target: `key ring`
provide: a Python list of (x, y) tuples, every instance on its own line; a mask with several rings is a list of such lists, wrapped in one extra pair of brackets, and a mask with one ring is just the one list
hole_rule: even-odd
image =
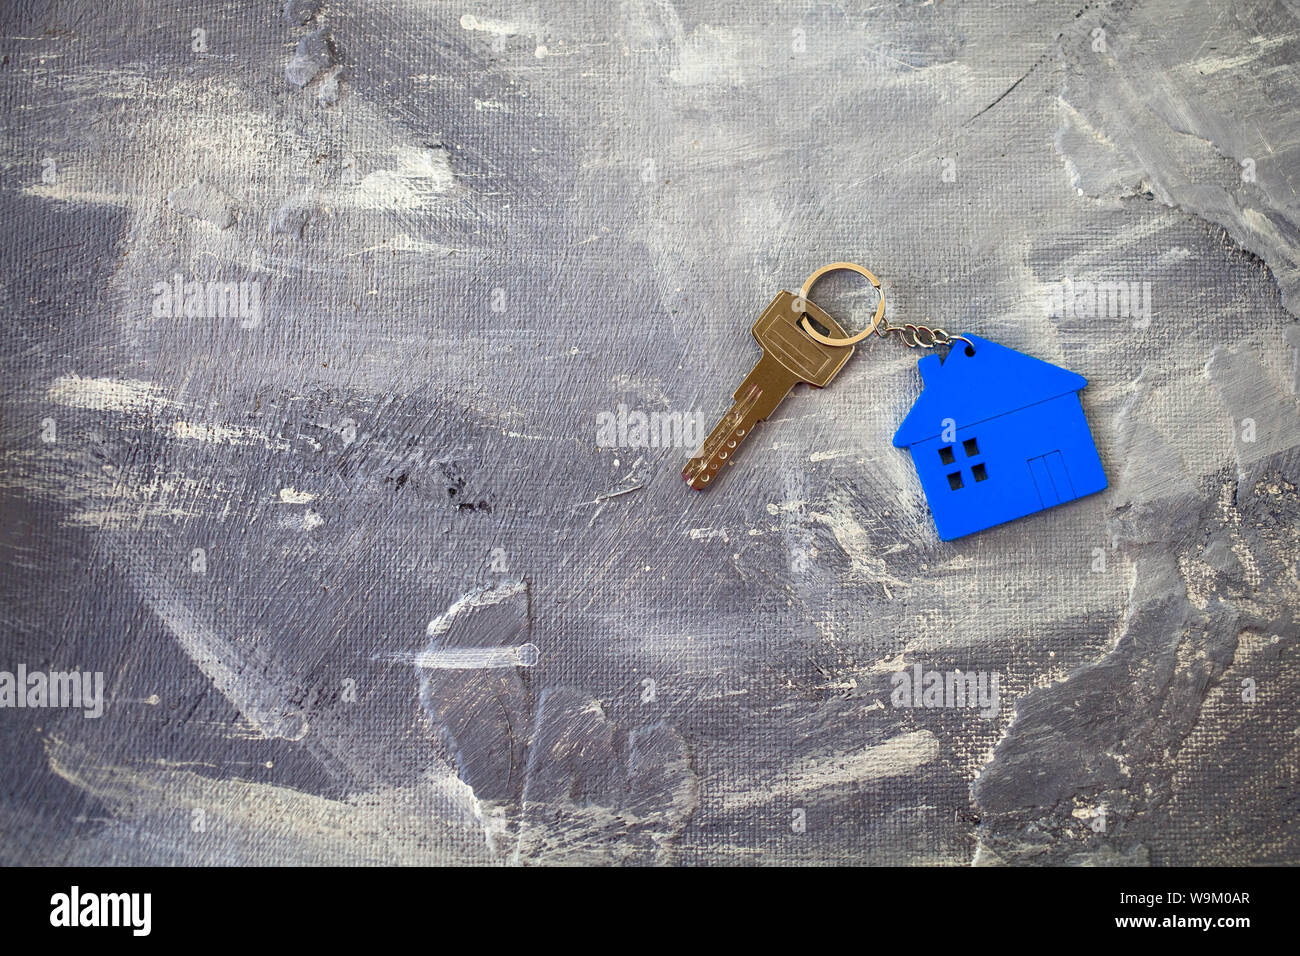
[(884, 318), (885, 300), (880, 281), (868, 270), (854, 263), (846, 262), (835, 262), (822, 267), (809, 276), (801, 288), (800, 297), (804, 302), (809, 302), (809, 292), (816, 281), (829, 272), (842, 270), (855, 272), (867, 278), (878, 291), (879, 301), (875, 314), (869, 326), (853, 336), (837, 339), (822, 334), (812, 327), (805, 312), (800, 318), (800, 327), (812, 339), (822, 344), (835, 347), (856, 345), (873, 332), (882, 337), (895, 332), (906, 347), (929, 349), (939, 346), (948, 346), (957, 341), (966, 342), (968, 355), (974, 355), (974, 344), (964, 336), (952, 334), (941, 328), (931, 328), (909, 324), (893, 327)]
[(837, 339), (822, 334), (812, 327), (806, 314), (801, 317), (800, 324), (805, 333), (819, 343), (830, 346), (848, 346), (857, 344), (879, 328), (884, 316), (885, 304), (884, 294), (879, 279), (863, 267), (851, 262), (835, 262), (819, 268), (806, 279), (800, 291), (800, 300), (809, 301), (809, 293), (815, 282), (827, 273), (841, 270), (854, 272), (868, 279), (879, 293), (879, 302), (874, 316), (869, 326), (853, 336)]

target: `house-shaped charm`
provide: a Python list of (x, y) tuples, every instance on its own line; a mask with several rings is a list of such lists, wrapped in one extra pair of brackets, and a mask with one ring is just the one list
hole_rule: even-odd
[(969, 334), (972, 347), (957, 342), (944, 360), (932, 353), (918, 361), (924, 389), (894, 436), (893, 445), (909, 449), (942, 540), (950, 540), (1102, 490), (1108, 484), (1078, 395), (1087, 383), (1082, 376)]

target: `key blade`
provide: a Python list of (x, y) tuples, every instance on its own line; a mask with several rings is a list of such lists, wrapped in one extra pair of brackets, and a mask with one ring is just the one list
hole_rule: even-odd
[(683, 471), (683, 478), (693, 489), (700, 490), (709, 486), (723, 467), (731, 462), (740, 445), (758, 423), (768, 418), (799, 380), (780, 362), (766, 352), (735, 393), (735, 403), (709, 435)]
[(683, 480), (694, 490), (705, 490), (718, 475), (721, 468), (728, 463), (740, 444), (760, 420), (755, 414), (761, 405), (762, 391), (755, 385), (749, 387), (724, 416), (703, 443), (698, 451), (688, 462), (682, 473)]

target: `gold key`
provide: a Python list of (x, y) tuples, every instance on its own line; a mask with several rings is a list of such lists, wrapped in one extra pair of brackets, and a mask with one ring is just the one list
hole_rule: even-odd
[(825, 345), (812, 339), (799, 325), (805, 315), (821, 324), (836, 337), (847, 335), (838, 323), (811, 301), (782, 290), (751, 329), (763, 352), (762, 357), (734, 394), (734, 404), (683, 469), (683, 478), (693, 489), (702, 490), (715, 481), (722, 466), (730, 464), (740, 445), (758, 423), (768, 418), (796, 384), (803, 382), (817, 389), (828, 385), (853, 354), (854, 347)]

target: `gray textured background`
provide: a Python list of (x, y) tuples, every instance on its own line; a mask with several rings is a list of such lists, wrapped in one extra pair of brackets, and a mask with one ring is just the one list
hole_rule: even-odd
[[(0, 668), (103, 670), (111, 700), (99, 721), (68, 711), (0, 710), (0, 860), (27, 863), (1213, 863), (1300, 863), (1297, 776), (1300, 326), (1300, 4), (1279, 2), (695, 3), (642, 0), (535, 5), (397, 0), (351, 3), (8, 2), (0, 16), (4, 223)], [(1084, 403), (1111, 483), (1103, 494), (950, 544), (938, 542), (909, 459), (889, 438), (920, 389), (913, 354), (891, 342), (864, 347), (828, 391), (790, 397), (716, 489), (691, 494), (678, 476), (690, 448), (598, 448), (595, 416), (615, 408), (719, 414), (756, 355), (747, 329), (776, 291), (841, 257), (863, 262), (886, 281), (891, 317), (973, 332), (1085, 374)], [(999, 716), (891, 706), (890, 674), (914, 665), (1000, 674)], [(263, 283), (264, 321), (152, 316), (153, 285), (174, 276)], [(1154, 319), (1049, 316), (1046, 292), (1062, 280), (1151, 282)], [(507, 645), (535, 644), (535, 667), (416, 668), (411, 655)], [(860, 327), (874, 301), (831, 281), (818, 302)]]

